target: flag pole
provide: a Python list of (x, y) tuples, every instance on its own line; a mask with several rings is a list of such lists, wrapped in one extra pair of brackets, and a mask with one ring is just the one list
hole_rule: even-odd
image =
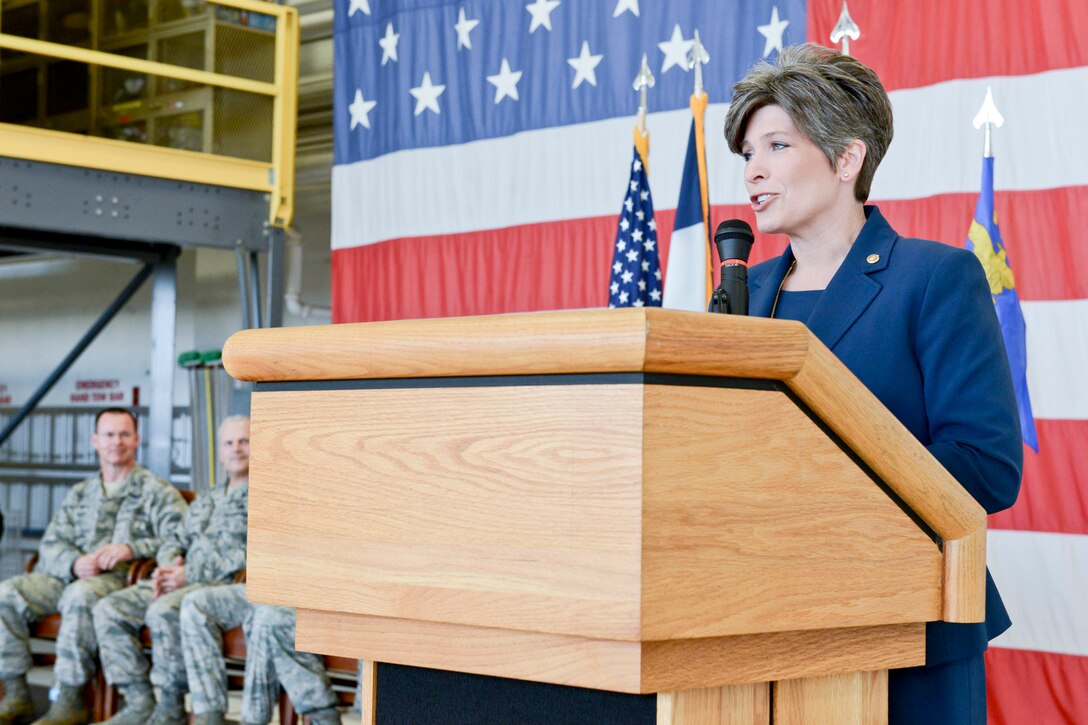
[(639, 103), (635, 135), (635, 143), (643, 162), (648, 172), (648, 154), (649, 148), (648, 131), (646, 122), (648, 107), (648, 88), (652, 88), (655, 84), (655, 78), (648, 65), (647, 56), (643, 54), (640, 69), (633, 82), (633, 89), (639, 93)]
[(704, 123), (708, 97), (704, 89), (702, 71), (702, 66), (710, 62), (710, 56), (701, 41), (698, 29), (695, 29), (693, 42), (687, 56), (688, 69), (694, 71), (694, 87), (690, 102), (695, 129), (698, 172), (700, 181), (702, 218), (705, 241), (704, 250), (704, 263), (706, 272), (705, 285), (705, 297), (708, 303), (714, 289), (712, 268), (711, 233), (711, 222), (709, 216), (709, 204), (708, 179), (705, 150), (705, 134)]
[(993, 157), (992, 140), (992, 131), (993, 127), (1000, 128), (1005, 120), (996, 107), (993, 99), (991, 86), (987, 86), (986, 96), (980, 109), (974, 118), (973, 125), (976, 130), (984, 127), (984, 141), (983, 158), (989, 158)]
[(843, 55), (850, 55), (850, 51), (849, 44), (851, 39), (856, 40), (860, 38), (860, 29), (853, 20), (849, 13), (846, 0), (844, 0), (840, 16), (830, 36), (831, 44), (842, 42), (841, 51)]

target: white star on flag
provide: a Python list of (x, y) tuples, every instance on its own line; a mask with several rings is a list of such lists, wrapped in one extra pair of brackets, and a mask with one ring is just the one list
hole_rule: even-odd
[(636, 242), (640, 242), (643, 237), (643, 233), (641, 229), (635, 229), (631, 235), (632, 240)]
[[(661, 293), (658, 289), (653, 289), (650, 294), (652, 301), (659, 301), (661, 298)], [(660, 275), (657, 276), (660, 278)]]
[[(625, 291), (622, 291), (619, 296), (621, 304), (626, 304), (629, 298), (629, 293)], [(631, 280), (624, 280), (628, 282)]]
[[(626, 284), (631, 282), (633, 278), (633, 273), (629, 271), (625, 271), (621, 276), (622, 281)], [(626, 302), (626, 299), (622, 300)]]
[(349, 106), (349, 110), (351, 118), (349, 130), (354, 130), (357, 125), (361, 125), (368, 130), (370, 125), (368, 114), (377, 104), (375, 100), (367, 101), (363, 98), (361, 89), (356, 89), (353, 102)]
[(381, 65), (383, 66), (389, 61), (398, 62), (397, 47), (399, 37), (399, 33), (394, 33), (392, 23), (388, 23), (385, 35), (378, 42), (383, 51)]
[(348, 15), (351, 17), (356, 11), (360, 11), (369, 16), (371, 12), (369, 5), (369, 0), (350, 0)]
[(480, 21), (476, 19), (466, 19), (464, 8), (460, 8), (459, 11), (458, 21), (454, 26), (457, 33), (457, 46), (459, 51), (463, 47), (471, 49), (470, 32), (478, 25)]
[(621, 219), (621, 220), (619, 225), (622, 230), (625, 231), (629, 228), (630, 224), (628, 220), (625, 218)]
[(622, 239), (621, 239), (617, 242), (616, 246), (618, 251), (624, 251), (626, 248), (626, 241)]
[(503, 58), (499, 74), (487, 76), (488, 82), (495, 86), (496, 90), (494, 103), (497, 104), (504, 98), (509, 97), (515, 101), (519, 100), (517, 85), (522, 76), (522, 71), (511, 71), (507, 58)]
[(633, 201), (628, 196), (624, 202), (624, 206), (628, 212), (632, 211), (633, 207)]
[(684, 40), (680, 25), (676, 24), (669, 41), (659, 42), (658, 47), (665, 55), (660, 72), (664, 73), (674, 66), (678, 66), (683, 70), (687, 71), (687, 56), (695, 40)]
[(628, 261), (633, 262), (637, 261), (639, 257), (639, 253), (635, 250), (629, 250), (626, 255)]
[(551, 12), (560, 5), (560, 0), (534, 0), (533, 4), (525, 5), (526, 9), (532, 16), (529, 32), (534, 32), (537, 28), (542, 26), (550, 32), (552, 30), (550, 18)]
[(618, 262), (616, 262), (613, 266), (614, 273), (619, 274), (622, 270), (622, 263)]
[(789, 20), (780, 20), (779, 18), (777, 6), (773, 6), (772, 11), (771, 18), (768, 24), (757, 27), (758, 32), (765, 37), (765, 46), (763, 52), (763, 57), (767, 57), (773, 49), (779, 52), (783, 49), (783, 33), (785, 29), (789, 24)]
[(641, 171), (642, 167), (642, 163), (641, 160), (637, 159), (633, 162), (633, 167), (635, 172)]
[(617, 0), (617, 3), (613, 12), (613, 18), (617, 17), (626, 11), (630, 11), (635, 17), (639, 16), (639, 0)]
[(588, 41), (583, 41), (580, 56), (566, 60), (575, 70), (575, 76), (572, 83), (571, 88), (577, 88), (583, 81), (587, 81), (592, 85), (596, 87), (597, 83), (595, 69), (597, 65), (601, 62), (603, 55), (591, 55), (589, 48)]
[(653, 250), (655, 246), (655, 240), (649, 239), (643, 243), (644, 250), (649, 251)]
[(444, 92), (446, 85), (433, 85), (429, 73), (425, 72), (420, 86), (416, 87), (410, 89), (410, 94), (417, 99), (414, 115), (418, 116), (426, 109), (432, 110), (436, 115), (441, 113), (437, 98)]

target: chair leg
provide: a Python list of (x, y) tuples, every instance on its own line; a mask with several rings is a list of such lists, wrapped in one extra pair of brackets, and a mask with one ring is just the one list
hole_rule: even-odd
[(299, 725), (299, 717), (289, 699), (285, 691), (281, 689), (279, 695), (278, 706), (279, 714), (279, 718), (281, 725)]

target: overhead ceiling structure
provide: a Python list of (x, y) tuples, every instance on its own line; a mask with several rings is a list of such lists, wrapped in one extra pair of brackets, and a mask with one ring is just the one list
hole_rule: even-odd
[[(4, 57), (0, 78), (0, 255), (34, 254), (71, 255), (139, 262), (140, 270), (1, 432), (1, 445), (129, 298), (150, 278), (152, 286), (148, 467), (169, 472), (176, 312), (176, 257), (183, 247), (208, 247), (233, 250), (237, 257), (240, 299), (246, 328), (282, 324), (284, 230), (293, 219), (300, 21), (296, 8), (253, 0), (217, 0), (196, 4), (169, 0), (127, 3), (122, 9), (101, 0), (36, 0), (5, 11), (0, 37)], [(260, 295), (258, 256), (267, 254), (266, 295)]]

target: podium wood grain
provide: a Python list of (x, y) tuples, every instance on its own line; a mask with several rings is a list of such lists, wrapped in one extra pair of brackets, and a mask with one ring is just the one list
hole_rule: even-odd
[(940, 617), (948, 621), (980, 621), (984, 620), (985, 514), (981, 508), (848, 370), (799, 323), (657, 309), (632, 309), (544, 313), (243, 331), (231, 337), (223, 352), (228, 371), (238, 379), (268, 381), (367, 379), (390, 377), (533, 375), (571, 373), (638, 372), (779, 379), (818, 414), (942, 539), (944, 548)]
[[(941, 555), (938, 547), (783, 394), (773, 391), (620, 384), (522, 387), (286, 392), (254, 394), (251, 475), (263, 484), (250, 492), (249, 594), (257, 601), (352, 613), (633, 641), (898, 623), (940, 618)], [(720, 431), (729, 430), (729, 446), (720, 445)]]

